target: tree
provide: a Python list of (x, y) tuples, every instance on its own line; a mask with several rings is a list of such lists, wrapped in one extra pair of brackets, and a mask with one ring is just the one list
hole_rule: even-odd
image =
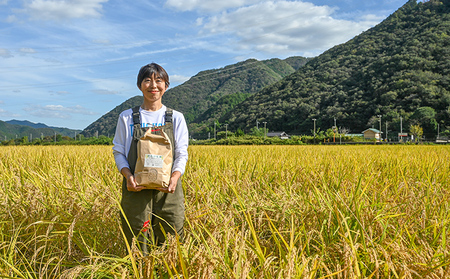
[(236, 132), (236, 136), (244, 136), (245, 134), (241, 128), (238, 128)]
[(250, 131), (250, 134), (256, 136), (263, 137), (265, 135), (265, 131), (264, 128), (260, 128), (252, 127)]
[(430, 137), (435, 134), (435, 132), (437, 129), (437, 122), (435, 118), (436, 114), (435, 110), (433, 108), (429, 107), (420, 107), (415, 110), (415, 111), (411, 117), (411, 121), (412, 120), (414, 124), (420, 125), (422, 127), (426, 137)]
[(234, 136), (234, 133), (233, 133), (229, 131), (221, 131), (217, 133), (217, 139), (225, 139), (225, 138)]
[(422, 137), (423, 133), (423, 128), (419, 125), (411, 125), (410, 128), (410, 133), (414, 136), (416, 143)]

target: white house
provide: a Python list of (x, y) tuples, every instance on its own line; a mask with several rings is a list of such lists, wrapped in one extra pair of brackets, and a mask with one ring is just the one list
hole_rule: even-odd
[(279, 137), (281, 139), (289, 139), (289, 135), (285, 132), (269, 132), (265, 135), (268, 137)]

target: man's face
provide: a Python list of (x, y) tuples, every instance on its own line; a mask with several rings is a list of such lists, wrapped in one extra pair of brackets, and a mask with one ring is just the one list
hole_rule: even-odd
[(141, 84), (139, 89), (141, 90), (146, 100), (151, 102), (160, 101), (162, 97), (166, 90), (166, 85), (164, 80), (160, 77), (153, 75), (150, 77), (144, 78)]

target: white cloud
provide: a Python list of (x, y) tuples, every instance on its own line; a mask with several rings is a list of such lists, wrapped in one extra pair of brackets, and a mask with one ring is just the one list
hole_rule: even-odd
[(67, 91), (66, 91), (57, 91), (56, 94), (61, 95), (67, 95), (71, 93)]
[[(22, 115), (15, 113), (6, 110), (0, 109), (0, 116), (4, 118), (2, 119), (18, 119), (22, 117)], [(7, 120), (3, 120), (1, 121), (5, 121)]]
[(73, 78), (81, 82), (85, 83), (90, 84), (90, 89), (87, 91), (95, 93), (98, 95), (123, 95), (123, 92), (130, 88), (130, 83), (132, 88), (136, 87), (135, 83), (135, 79), (133, 76), (131, 84), (127, 78), (124, 79), (119, 77), (115, 78), (109, 78), (111, 79), (105, 78), (93, 79), (89, 76), (83, 75), (74, 75)]
[(8, 23), (13, 23), (17, 21), (17, 19), (15, 15), (9, 15), (6, 19), (5, 21)]
[(180, 84), (188, 80), (190, 77), (179, 75), (170, 75), (170, 82), (176, 84)]
[(12, 117), (10, 112), (9, 112), (5, 110), (0, 108), (0, 116), (5, 117)]
[(8, 4), (8, 0), (0, 0), (0, 5), (7, 5)]
[(96, 18), (101, 16), (102, 8), (102, 3), (109, 1), (107, 0), (32, 0), (25, 3), (24, 8), (26, 13), (29, 14), (32, 19), (39, 20), (54, 20), (58, 21), (63, 20), (77, 18), (89, 18), (94, 17)]
[(30, 54), (31, 53), (36, 53), (36, 51), (34, 49), (30, 48), (21, 48), (20, 47), (19, 52), (24, 53)]
[(54, 96), (57, 95), (61, 96), (70, 95), (70, 92), (63, 90), (59, 90), (61, 91), (47, 91), (51, 94), (50, 95)]
[(225, 0), (227, 1), (221, 0), (206, 0), (208, 1), (202, 0), (167, 0), (165, 5), (172, 8), (176, 9), (180, 11), (190, 11), (197, 10), (207, 12), (216, 12), (224, 10), (231, 8), (235, 8), (259, 2), (259, 0)]
[(107, 39), (95, 39), (94, 38), (93, 43), (97, 44), (106, 45), (110, 45), (111, 43), (111, 41)]
[(358, 22), (334, 19), (332, 15), (335, 9), (328, 6), (317, 6), (311, 3), (296, 1), (268, 1), (245, 7), (240, 8), (230, 12), (226, 12), (204, 19), (202, 34), (226, 34), (235, 35), (235, 41), (226, 43), (230, 45), (234, 45), (236, 49), (249, 49), (255, 51), (282, 55), (288, 55), (297, 53), (309, 53), (316, 55), (333, 46), (344, 42), (372, 26), (376, 23), (374, 18), (370, 17)]
[(13, 57), (13, 56), (9, 50), (2, 48), (0, 48), (0, 57), (7, 58)]
[(93, 92), (97, 94), (104, 95), (117, 95), (120, 93), (117, 91), (105, 89), (97, 89), (95, 90), (90, 90)]
[(78, 105), (67, 107), (60, 105), (44, 105), (46, 106), (38, 105), (32, 105), (24, 108), (24, 110), (30, 115), (38, 117), (68, 119), (72, 117), (71, 113), (72, 114), (91, 115), (95, 115), (95, 113), (83, 107)]
[(360, 20), (364, 22), (371, 23), (371, 25), (375, 25), (377, 24), (386, 18), (385, 16), (376, 15), (372, 14), (366, 14), (361, 17)]

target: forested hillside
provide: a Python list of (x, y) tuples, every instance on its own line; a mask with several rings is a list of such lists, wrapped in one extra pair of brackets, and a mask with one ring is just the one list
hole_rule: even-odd
[[(249, 60), (228, 66), (218, 70), (215, 69), (201, 72), (194, 76), (187, 82), (168, 91), (163, 101), (176, 109), (183, 112), (189, 124), (222, 97), (230, 94), (239, 93), (255, 93), (265, 87), (296, 71), (290, 64), (285, 61), (278, 59), (272, 59), (263, 61), (259, 61), (254, 59)], [(299, 67), (305, 64), (309, 60), (299, 57), (294, 60), (300, 62)], [(294, 64), (294, 61), (288, 60)]]
[(291, 133), (310, 134), (313, 129), (313, 119), (317, 119), (316, 126), (325, 129), (333, 127), (335, 118), (338, 127), (346, 127), (356, 134), (372, 126), (378, 129), (381, 115), (382, 131), (387, 126), (390, 133), (400, 132), (400, 116), (406, 132), (411, 124), (421, 124), (427, 136), (435, 135), (438, 122), (442, 132), (445, 125), (450, 125), (450, 33), (450, 0), (437, 0), (421, 3), (411, 0), (381, 23), (344, 44), (336, 46), (314, 59), (295, 73), (251, 96), (241, 103), (219, 120), (220, 123), (229, 123), (228, 129), (235, 129), (239, 127), (247, 131), (254, 127), (257, 120), (261, 122), (266, 121), (269, 130), (283, 130)]
[(27, 121), (11, 120), (5, 122), (0, 120), (0, 140), (6, 139), (10, 139), (21, 138), (27, 136), (28, 140), (37, 138), (46, 137), (54, 137), (55, 133), (61, 136), (71, 137), (75, 137), (75, 135), (82, 131), (65, 128), (55, 127), (51, 127), (41, 123), (34, 123)]
[(119, 114), (123, 111), (138, 105), (142, 104), (143, 100), (142, 94), (141, 96), (136, 96), (129, 99), (123, 103), (117, 106), (112, 110), (107, 113), (91, 124), (83, 130), (82, 134), (87, 137), (91, 137), (97, 134), (99, 135), (112, 136), (114, 135), (117, 122)]
[[(167, 106), (183, 112), (190, 127), (190, 132), (200, 131), (212, 123), (213, 120), (221, 117), (236, 105), (241, 102), (248, 96), (257, 92), (266, 86), (271, 84), (294, 72), (305, 64), (311, 59), (300, 57), (291, 57), (284, 60), (277, 59), (273, 59), (262, 61), (251, 59), (219, 69), (214, 69), (200, 72), (184, 83), (168, 90), (163, 97), (163, 103)], [(83, 130), (84, 136), (93, 136), (97, 131), (99, 135), (114, 135), (117, 118), (121, 111), (141, 104), (143, 100), (141, 94), (128, 100), (115, 108), (103, 116)], [(137, 88), (135, 92), (139, 92)]]

